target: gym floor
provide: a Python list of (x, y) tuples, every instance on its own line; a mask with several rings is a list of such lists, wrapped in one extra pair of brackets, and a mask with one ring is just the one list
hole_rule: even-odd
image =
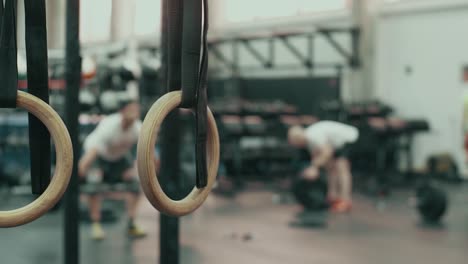
[[(253, 263), (258, 264), (310, 263), (333, 264), (376, 264), (398, 263), (451, 264), (466, 263), (468, 256), (468, 186), (462, 185), (456, 186), (452, 185), (447, 187), (451, 194), (451, 202), (448, 215), (444, 219), (443, 224), (438, 226), (428, 226), (420, 223), (414, 209), (407, 205), (411, 192), (401, 191), (384, 201), (376, 203), (374, 199), (356, 194), (353, 213), (346, 215), (328, 215), (326, 227), (306, 228), (292, 225), (300, 211), (299, 207), (293, 203), (274, 204), (276, 195), (271, 192), (263, 190), (251, 190), (241, 193), (231, 200), (211, 195), (205, 205), (193, 215), (183, 218), (181, 222), (181, 263), (194, 264), (202, 263), (207, 264)], [(105, 226), (108, 236), (106, 240), (98, 242), (89, 239), (89, 224), (81, 224), (81, 263), (91, 264), (98, 263), (128, 264), (133, 263), (141, 264), (158, 263), (158, 213), (145, 201), (141, 208), (139, 221), (149, 232), (148, 238), (132, 241), (126, 238), (125, 231), (126, 222), (124, 217), (116, 223)], [(62, 213), (54, 212), (26, 226), (0, 230), (0, 253), (1, 263), (10, 264), (18, 264), (45, 263), (49, 264), (62, 263)], [(8, 208), (26, 202), (12, 199), (7, 204)]]

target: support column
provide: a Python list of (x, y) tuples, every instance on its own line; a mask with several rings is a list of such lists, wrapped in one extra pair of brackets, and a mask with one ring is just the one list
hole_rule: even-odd
[(380, 0), (354, 0), (352, 3), (352, 16), (354, 25), (360, 28), (360, 41), (359, 46), (360, 60), (361, 64), (359, 68), (351, 69), (350, 84), (351, 84), (350, 99), (354, 101), (359, 100), (369, 100), (374, 98), (375, 94), (374, 69), (375, 63), (375, 36), (376, 14), (375, 10), (379, 1)]
[(132, 37), (134, 33), (135, 19), (135, 6), (137, 1), (131, 0), (132, 1), (126, 0), (113, 0), (112, 3), (111, 26), (111, 41), (115, 41), (128, 39)]

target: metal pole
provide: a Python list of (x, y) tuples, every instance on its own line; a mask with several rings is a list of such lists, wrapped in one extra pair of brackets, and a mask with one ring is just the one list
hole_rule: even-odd
[[(174, 198), (178, 195), (180, 178), (179, 174), (180, 160), (179, 154), (180, 144), (180, 120), (179, 113), (177, 110), (169, 114), (163, 124), (161, 131), (161, 162), (160, 181), (166, 192), (170, 197)], [(177, 63), (180, 59), (180, 54), (175, 54), (178, 47), (171, 46), (170, 43), (177, 40), (177, 29), (172, 28), (179, 26), (176, 24), (168, 25), (170, 11), (179, 6), (172, 0), (166, 0), (162, 2), (163, 23), (162, 21), (161, 65), (162, 73), (161, 83), (168, 93), (168, 91), (180, 88), (181, 82), (181, 64)], [(179, 218), (161, 214), (159, 223), (160, 225), (160, 255), (159, 264), (179, 264)], [(168, 53), (171, 48), (173, 53)]]
[(66, 79), (65, 102), (66, 100), (65, 120), (72, 140), (73, 148), (74, 163), (71, 180), (67, 191), (65, 195), (64, 235), (64, 264), (79, 264), (79, 185), (77, 168), (78, 158), (80, 154), (80, 145), (78, 140), (79, 128), (78, 118), (79, 116), (79, 103), (78, 96), (81, 79), (81, 64), (79, 34), (79, 0), (68, 0), (66, 8)]

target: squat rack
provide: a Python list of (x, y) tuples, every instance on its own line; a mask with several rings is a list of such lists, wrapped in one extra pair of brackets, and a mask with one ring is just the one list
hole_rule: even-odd
[[(301, 68), (309, 70), (320, 69), (335, 69), (339, 72), (345, 67), (356, 69), (361, 67), (361, 62), (359, 49), (359, 45), (361, 38), (361, 31), (359, 27), (355, 26), (349, 27), (320, 27), (313, 31), (284, 32), (260, 35), (247, 35), (232, 37), (212, 37), (207, 40), (208, 51), (212, 57), (232, 73), (239, 73), (243, 70), (247, 71), (262, 68), (266, 70), (275, 70), (297, 68)], [(330, 62), (318, 62), (316, 58), (316, 42), (319, 37), (324, 39), (330, 48), (331, 46), (344, 61)], [(281, 63), (277, 61), (279, 45), (282, 45), (297, 61), (297, 63), (291, 64)], [(255, 60), (256, 64), (250, 65), (242, 65), (240, 53), (241, 48), (245, 49), (250, 56)], [(162, 50), (159, 44), (143, 42), (141, 48), (152, 50), (152, 53), (161, 55)], [(347, 36), (350, 38), (349, 44), (341, 43), (337, 40), (337, 36)], [(254, 44), (267, 43), (267, 51), (263, 52)], [(306, 41), (306, 48), (299, 48), (293, 41)]]

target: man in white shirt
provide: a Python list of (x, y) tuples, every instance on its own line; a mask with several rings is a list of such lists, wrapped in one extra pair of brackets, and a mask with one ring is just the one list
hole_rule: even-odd
[[(103, 176), (103, 181), (108, 183), (125, 182), (133, 182), (137, 181), (137, 173), (134, 160), (132, 156), (132, 149), (137, 142), (142, 124), (139, 119), (140, 115), (140, 106), (136, 101), (126, 100), (122, 100), (120, 106), (119, 112), (110, 115), (101, 120), (101, 121), (92, 133), (88, 135), (84, 143), (84, 154), (80, 160), (78, 169), (80, 177), (87, 177), (89, 170), (93, 165), (95, 161)], [(91, 233), (93, 239), (99, 240), (105, 238), (105, 234), (100, 224), (101, 216), (101, 195), (97, 194), (89, 196), (89, 207), (91, 220), (93, 221)], [(133, 237), (143, 237), (147, 234), (134, 223), (140, 192), (133, 193), (128, 193), (126, 198), (127, 212), (129, 218), (128, 229), (128, 234)]]
[(320, 169), (326, 169), (328, 177), (328, 199), (330, 203), (332, 211), (339, 212), (346, 212), (351, 210), (352, 204), (351, 200), (352, 184), (350, 164), (348, 158), (349, 144), (356, 142), (359, 136), (358, 129), (352, 126), (332, 121), (319, 121), (304, 129), (299, 126), (291, 127), (288, 132), (288, 140), (291, 145), (303, 148), (307, 147), (310, 152), (312, 158), (310, 166), (305, 169), (302, 174), (303, 179), (316, 180), (319, 176)]

